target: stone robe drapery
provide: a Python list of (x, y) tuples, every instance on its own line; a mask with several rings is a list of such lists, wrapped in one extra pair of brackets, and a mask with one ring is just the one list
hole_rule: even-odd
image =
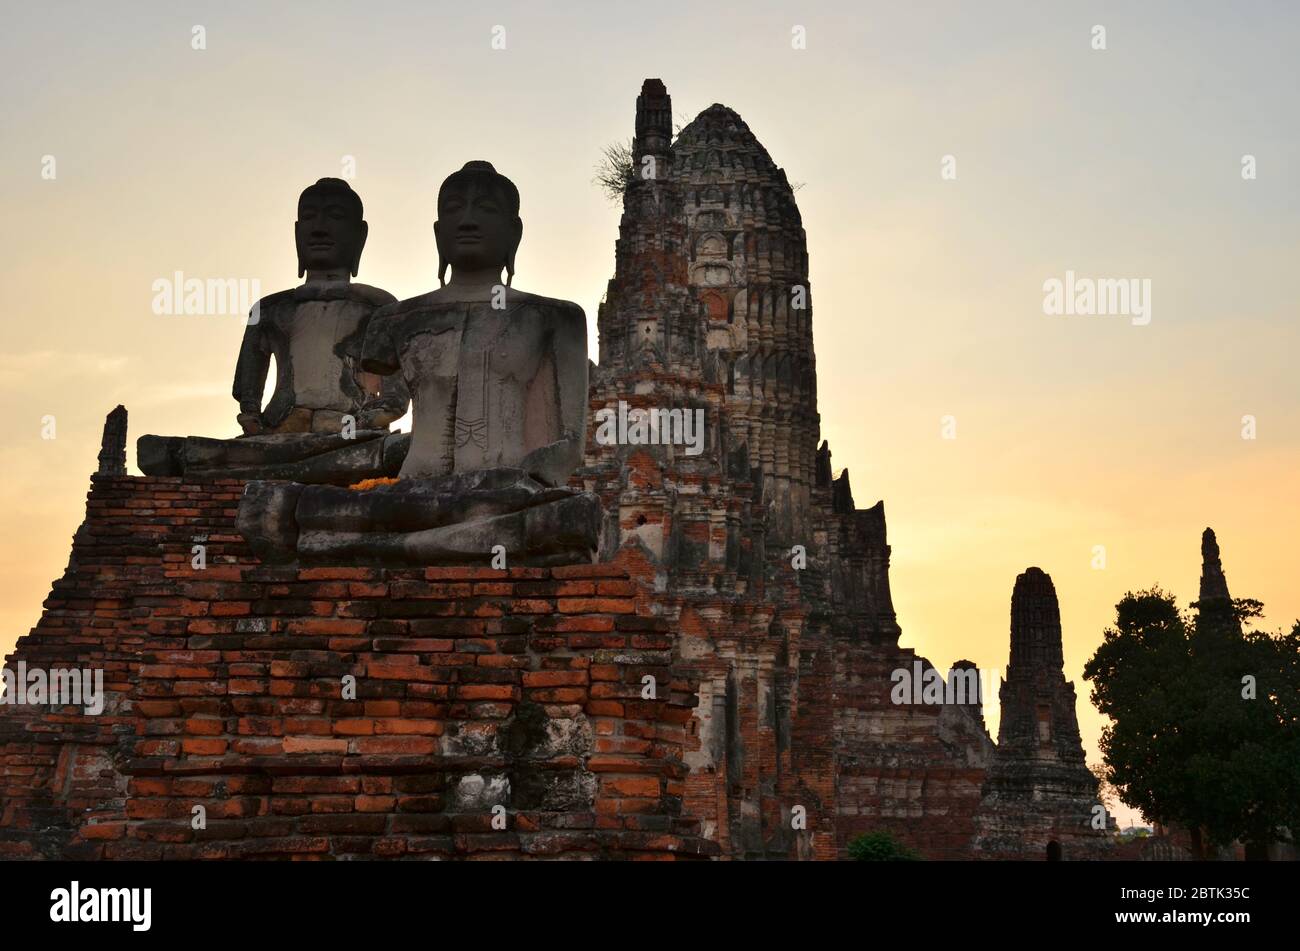
[[(359, 417), (363, 410), (386, 410), (396, 417), (404, 415), (409, 397), (400, 376), (379, 380), (379, 396), (368, 394), (359, 361), (367, 321), (377, 309), (396, 300), (385, 291), (363, 284), (337, 282), (305, 285), (263, 298), (250, 316), (236, 365), (232, 394), (242, 407), (260, 406), (271, 357), (276, 357), (276, 384), (272, 397), (260, 414), (266, 432), (276, 432), (297, 408), (324, 411), (330, 425), (343, 413)], [(306, 425), (309, 431), (330, 431), (307, 419), (293, 426)]]
[(371, 319), (362, 351), (361, 367), (374, 373), (403, 376), (413, 403), (412, 441), (400, 477), (431, 477), (497, 467), (523, 467), (546, 485), (562, 485), (582, 459), (587, 395), (586, 321), (576, 304), (508, 290), (503, 309), (486, 302), (441, 301), (430, 294), (381, 309)]

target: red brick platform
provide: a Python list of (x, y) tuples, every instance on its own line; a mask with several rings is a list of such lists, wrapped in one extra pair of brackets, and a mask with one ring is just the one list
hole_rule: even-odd
[[(260, 566), (233, 528), (242, 482), (188, 483), (176, 478), (95, 477), (67, 571), (53, 586), (41, 620), (10, 657), (31, 667), (102, 667), (107, 697), (102, 715), (35, 706), (0, 706), (0, 856), (42, 858), (678, 858), (716, 853), (681, 816), (686, 732), (697, 689), (676, 662), (668, 622), (651, 614), (646, 592), (615, 565), (508, 569), (281, 568)], [(654, 699), (643, 699), (648, 676), (653, 678)], [(192, 563), (201, 544), (207, 565)]]

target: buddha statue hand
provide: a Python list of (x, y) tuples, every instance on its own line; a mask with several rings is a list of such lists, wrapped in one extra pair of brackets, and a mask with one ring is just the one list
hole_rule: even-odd
[(569, 475), (581, 460), (581, 446), (572, 438), (564, 438), (532, 450), (520, 461), (519, 467), (543, 484), (551, 486), (560, 486), (565, 484)]
[(395, 412), (390, 406), (366, 403), (357, 414), (357, 428), (364, 430), (387, 430), (393, 422), (400, 418), (403, 414)]

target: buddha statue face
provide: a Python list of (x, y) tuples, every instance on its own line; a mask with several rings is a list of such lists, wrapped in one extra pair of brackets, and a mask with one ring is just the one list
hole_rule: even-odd
[(305, 189), (299, 199), (295, 233), (300, 278), (307, 272), (345, 272), (355, 276), (359, 268), (359, 262), (368, 232), (368, 225), (364, 220), (361, 200), (345, 181), (326, 178)]
[(461, 274), (490, 274), (498, 281), (501, 269), (506, 268), (508, 285), (513, 274), (515, 253), (522, 237), (522, 222), (518, 215), (519, 197), (515, 186), (486, 162), (476, 161), (467, 164), (443, 183), (438, 195), (438, 219), (434, 225), (440, 261), (439, 278), (442, 283), (448, 265)]

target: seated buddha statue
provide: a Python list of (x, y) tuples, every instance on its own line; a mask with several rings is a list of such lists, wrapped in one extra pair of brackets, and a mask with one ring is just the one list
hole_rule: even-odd
[(439, 289), (382, 308), (369, 320), (361, 352), (361, 370), (385, 377), (400, 376), (413, 401), (412, 437), (396, 479), (355, 488), (270, 482), (251, 482), (241, 503), (238, 526), (262, 560), (285, 562), (411, 564), (487, 563), (503, 551), (511, 565), (589, 562), (596, 547), (601, 511), (596, 497), (565, 487), (585, 452), (588, 364), (585, 315), (578, 305), (525, 292), (513, 287), (515, 255), (522, 235), (518, 188), (486, 162), (475, 161), (449, 176), (440, 187), (434, 228), (439, 256)]
[[(365, 331), (374, 312), (396, 299), (381, 289), (350, 281), (357, 274), (368, 231), (360, 198), (344, 180), (323, 178), (303, 191), (299, 199), (295, 235), (301, 286), (260, 299), (250, 313), (236, 365), (232, 394), (239, 404), (238, 422), (244, 434), (234, 439), (143, 435), (137, 442), (137, 463), (144, 474), (253, 479), (290, 479), (301, 482), (350, 484), (365, 478), (396, 474), (410, 439), (402, 433), (389, 433), (389, 425), (405, 413), (409, 398), (401, 376), (381, 377), (360, 367)], [(276, 367), (275, 388), (265, 408), (261, 402), (272, 356)]]

